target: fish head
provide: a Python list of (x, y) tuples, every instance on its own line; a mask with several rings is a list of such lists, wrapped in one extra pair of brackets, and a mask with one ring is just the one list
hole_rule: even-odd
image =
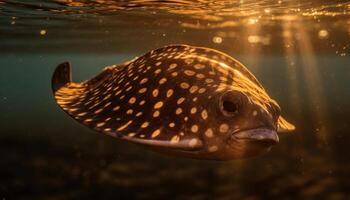
[(271, 147), (279, 142), (278, 132), (288, 132), (294, 130), (294, 126), (286, 121), (281, 115), (281, 111), (280, 107), (275, 100), (271, 99), (261, 85), (243, 74), (238, 70), (233, 70), (232, 80), (231, 84), (221, 83), (216, 92), (215, 96), (209, 106), (209, 111), (212, 116), (211, 127), (215, 127), (217, 137), (216, 142), (221, 143), (218, 145), (227, 147), (221, 149), (220, 155), (232, 159), (244, 158), (258, 155), (269, 151)]

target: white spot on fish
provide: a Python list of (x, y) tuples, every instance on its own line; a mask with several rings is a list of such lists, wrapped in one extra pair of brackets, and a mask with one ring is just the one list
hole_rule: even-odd
[(141, 93), (141, 94), (146, 92), (147, 90), (147, 88), (142, 88), (137, 92)]
[(130, 120), (129, 121), (118, 128), (117, 131), (121, 131), (128, 127), (128, 126), (134, 121)]
[(160, 135), (161, 132), (160, 129), (157, 129), (152, 133), (151, 138), (155, 138), (156, 137), (159, 135)]
[(136, 98), (135, 97), (131, 97), (129, 100), (129, 104), (134, 104), (136, 102)]
[(177, 135), (176, 135), (172, 137), (170, 142), (173, 143), (178, 143), (180, 139), (181, 138)]
[(189, 88), (189, 84), (185, 82), (182, 82), (180, 85), (180, 87), (184, 89), (188, 89)]
[(229, 129), (229, 128), (228, 124), (224, 124), (226, 123), (222, 124), (221, 124), (219, 128), (219, 131), (222, 133), (224, 133), (228, 131)]
[(209, 138), (213, 137), (213, 130), (210, 128), (208, 128), (205, 132), (205, 136)]
[(141, 126), (141, 128), (147, 128), (149, 126), (149, 122), (144, 122)]
[(201, 113), (201, 115), (202, 119), (206, 120), (208, 118), (208, 114), (206, 109), (204, 109)]
[(177, 108), (176, 111), (177, 116), (178, 115), (182, 113), (182, 108)]
[(143, 78), (140, 82), (140, 84), (143, 84), (147, 82), (149, 80), (147, 78)]
[(164, 102), (160, 101), (158, 102), (154, 105), (154, 109), (158, 109), (162, 107), (163, 105), (163, 103)]
[(154, 118), (159, 117), (160, 113), (160, 111), (156, 110), (153, 114), (153, 116)]
[(152, 96), (155, 97), (157, 97), (159, 93), (159, 90), (158, 89), (154, 89), (152, 92)]
[(191, 114), (195, 114), (197, 112), (197, 108), (196, 107), (192, 107), (194, 108), (191, 108), (190, 112)]
[(191, 130), (193, 133), (197, 133), (199, 128), (198, 125), (194, 124), (196, 125), (192, 125)]
[(210, 146), (208, 150), (210, 152), (216, 152), (218, 150), (218, 146), (214, 145), (212, 146)]
[(159, 84), (163, 84), (168, 80), (166, 78), (162, 78), (161, 80), (160, 78)]
[(194, 85), (195, 86), (191, 86), (190, 91), (189, 89), (190, 93), (193, 93), (197, 91), (198, 90), (198, 86)]
[(182, 97), (177, 100), (177, 104), (180, 105), (183, 101), (184, 103), (185, 98), (183, 97)]
[(166, 97), (167, 95), (167, 98), (171, 97), (173, 95), (174, 91), (173, 89), (169, 89), (167, 92)]
[(192, 148), (196, 146), (198, 142), (198, 139), (194, 138), (189, 141), (189, 146)]

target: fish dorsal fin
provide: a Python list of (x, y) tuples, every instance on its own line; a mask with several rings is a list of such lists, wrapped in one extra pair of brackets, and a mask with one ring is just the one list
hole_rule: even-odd
[(294, 125), (290, 123), (281, 116), (278, 119), (277, 124), (278, 128), (277, 131), (281, 133), (285, 133), (290, 132), (294, 130), (295, 130), (295, 126)]

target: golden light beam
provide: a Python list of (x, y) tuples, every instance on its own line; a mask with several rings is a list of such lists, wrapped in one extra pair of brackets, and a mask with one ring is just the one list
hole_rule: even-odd
[(290, 103), (293, 108), (292, 111), (294, 114), (296, 116), (300, 114), (300, 110), (301, 106), (300, 94), (298, 90), (298, 80), (296, 68), (295, 63), (296, 63), (296, 59), (295, 54), (296, 56), (295, 47), (293, 41), (292, 21), (286, 21), (286, 22), (282, 24), (283, 31), (284, 47), (285, 53), (287, 57), (286, 59), (287, 65), (287, 71), (288, 87), (289, 87), (288, 91), (290, 91), (289, 94)]
[[(258, 38), (260, 36), (261, 26), (259, 23), (258, 19), (254, 18), (250, 18), (246, 23), (247, 23), (244, 27), (243, 35), (245, 40), (244, 51), (249, 53), (246, 55), (250, 55), (251, 59), (248, 60), (247, 66), (254, 66), (254, 67), (258, 66), (258, 64), (260, 60), (261, 52), (260, 54), (261, 47), (259, 42), (254, 40), (254, 36)], [(255, 73), (259, 71), (259, 69), (255, 69)]]
[(319, 71), (317, 62), (315, 58), (315, 53), (313, 49), (311, 44), (310, 37), (307, 33), (302, 23), (302, 19), (298, 21), (301, 23), (297, 23), (295, 28), (300, 36), (298, 41), (298, 45), (301, 57), (303, 64), (303, 73), (306, 85), (309, 105), (313, 114), (313, 119), (317, 121), (318, 126), (316, 132), (316, 137), (318, 141), (319, 146), (327, 145), (328, 139), (329, 127), (324, 124), (327, 123), (328, 112), (325, 100), (325, 97)]

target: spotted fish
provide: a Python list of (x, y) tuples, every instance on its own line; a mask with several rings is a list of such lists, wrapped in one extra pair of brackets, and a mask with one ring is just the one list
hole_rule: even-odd
[(294, 130), (294, 126), (286, 121), (280, 114), (280, 108), (276, 102), (270, 98), (258, 80), (239, 62), (226, 54), (212, 49), (185, 45), (171, 45), (148, 52), (144, 55), (126, 63), (106, 67), (100, 74), (88, 81), (77, 83), (71, 82), (71, 69), (70, 64), (66, 62), (61, 64), (56, 68), (52, 80), (53, 93), (57, 103), (63, 110), (79, 122), (92, 129), (120, 139), (144, 145), (161, 152), (200, 159), (229, 160), (253, 156), (269, 150), (272, 145), (276, 144), (279, 140), (277, 132), (286, 132)]

